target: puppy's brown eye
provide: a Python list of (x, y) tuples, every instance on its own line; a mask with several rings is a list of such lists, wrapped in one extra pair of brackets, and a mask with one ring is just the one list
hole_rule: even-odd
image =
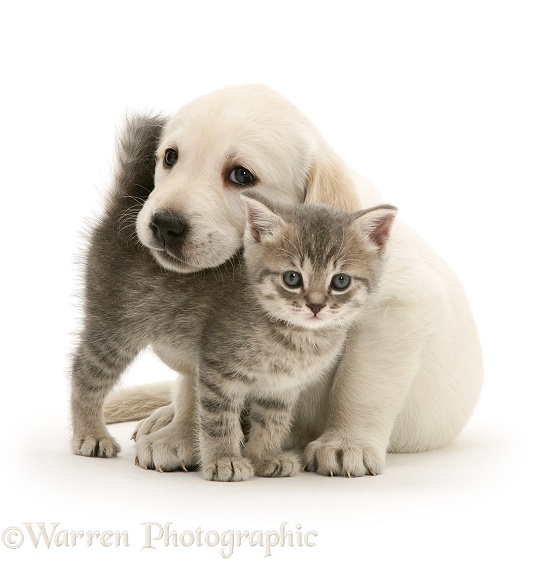
[(164, 156), (164, 163), (166, 167), (172, 168), (176, 163), (178, 159), (178, 154), (176, 150), (172, 149), (167, 149)]
[(229, 176), (229, 180), (233, 183), (240, 185), (248, 185), (255, 181), (255, 177), (250, 171), (243, 167), (235, 167), (231, 172)]

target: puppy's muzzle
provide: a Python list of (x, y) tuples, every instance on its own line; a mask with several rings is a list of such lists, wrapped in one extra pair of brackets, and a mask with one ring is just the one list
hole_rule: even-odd
[(158, 211), (153, 216), (149, 225), (155, 240), (164, 247), (167, 248), (179, 245), (183, 242), (189, 228), (189, 224), (183, 216), (177, 213), (164, 211)]

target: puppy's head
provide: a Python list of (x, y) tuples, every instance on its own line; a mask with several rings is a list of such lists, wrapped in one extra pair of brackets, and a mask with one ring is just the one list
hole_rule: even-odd
[(315, 163), (324, 144), (315, 127), (295, 108), (275, 92), (263, 86), (239, 86), (218, 91), (198, 99), (181, 109), (165, 126), (156, 153), (155, 187), (138, 215), (137, 232), (140, 240), (163, 267), (178, 272), (192, 272), (220, 265), (240, 249), (245, 225), (245, 210), (239, 195), (243, 189), (258, 190), (272, 199), (288, 203), (302, 202), (306, 199)]

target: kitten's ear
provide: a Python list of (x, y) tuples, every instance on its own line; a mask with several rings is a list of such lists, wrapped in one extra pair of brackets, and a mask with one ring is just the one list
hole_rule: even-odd
[(369, 239), (382, 251), (389, 238), (394, 220), (397, 213), (397, 208), (390, 205), (381, 205), (366, 210), (355, 213), (354, 223), (360, 230)]
[(264, 204), (255, 199), (242, 195), (241, 198), (244, 202), (246, 206), (247, 221), (246, 230), (246, 235), (250, 235), (256, 242), (260, 242), (265, 238), (274, 236), (279, 229), (286, 225), (282, 218)]

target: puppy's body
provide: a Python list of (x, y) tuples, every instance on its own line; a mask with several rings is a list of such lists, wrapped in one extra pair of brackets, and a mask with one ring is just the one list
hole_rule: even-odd
[[(183, 374), (173, 405), (162, 408), (140, 427), (137, 437), (137, 455), (155, 465), (195, 464), (195, 357), (184, 341), (184, 333), (192, 330), (196, 322), (185, 314), (184, 300), (199, 301), (208, 279), (230, 274), (229, 258), (239, 250), (245, 220), (237, 186), (227, 180), (235, 166), (243, 166), (259, 179), (250, 187), (285, 202), (318, 202), (353, 210), (383, 202), (367, 183), (354, 177), (335, 156), (311, 124), (295, 108), (265, 87), (243, 87), (226, 89), (194, 101), (166, 124), (157, 119), (135, 121), (129, 130), (120, 155), (120, 166), (108, 209), (92, 237), (88, 262), (85, 324), (73, 369), (73, 451), (85, 455), (115, 455), (119, 447), (107, 433), (102, 412), (105, 397), (140, 349), (149, 344), (168, 365)], [(390, 258), (381, 287), (370, 300), (361, 321), (351, 330), (346, 352), (333, 379), (318, 385), (301, 403), (292, 435), (292, 445), (306, 448), (305, 462), (319, 473), (361, 475), (383, 471), (386, 450), (397, 452), (421, 451), (446, 445), (461, 431), (477, 402), (482, 380), (481, 354), (475, 326), (461, 287), (450, 269), (409, 228), (398, 222), (392, 232)], [(154, 240), (148, 225), (161, 210), (180, 213), (189, 225), (184, 241), (167, 254)], [(177, 164), (167, 169), (162, 161), (168, 149), (178, 150)], [(115, 420), (133, 419), (135, 406), (127, 406)], [(139, 241), (132, 230), (136, 211)], [(154, 169), (154, 150), (158, 160)]]

